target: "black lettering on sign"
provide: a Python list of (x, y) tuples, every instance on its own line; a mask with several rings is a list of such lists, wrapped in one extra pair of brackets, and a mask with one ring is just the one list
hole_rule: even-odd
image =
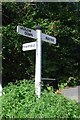
[(26, 31), (26, 28), (22, 27), (20, 27), (20, 29)]
[(26, 32), (31, 32), (31, 29), (23, 27), (20, 27), (20, 29)]
[(34, 37), (33, 36), (33, 34), (26, 31), (25, 30), (24, 34), (30, 36)]
[(51, 38), (49, 38), (51, 37), (46, 37), (46, 39), (53, 42), (55, 40)]
[(25, 48), (34, 47), (35, 47), (35, 44), (31, 44), (31, 45), (24, 46)]
[(35, 44), (33, 44), (33, 47), (35, 47)]

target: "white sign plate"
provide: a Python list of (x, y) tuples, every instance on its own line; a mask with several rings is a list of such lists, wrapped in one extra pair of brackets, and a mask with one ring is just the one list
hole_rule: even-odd
[(22, 35), (28, 37), (32, 38), (37, 39), (36, 31), (29, 28), (28, 28), (21, 26), (17, 26), (17, 32)]
[(24, 51), (32, 50), (36, 49), (36, 42), (29, 42), (31, 43), (27, 43), (23, 44), (22, 49)]
[(56, 38), (45, 34), (43, 32), (42, 35), (42, 40), (46, 42), (53, 43), (51, 44), (56, 44)]

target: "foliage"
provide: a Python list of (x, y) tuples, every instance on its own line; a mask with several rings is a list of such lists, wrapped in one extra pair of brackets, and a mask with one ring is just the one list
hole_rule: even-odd
[[(22, 38), (18, 36), (16, 32), (15, 33), (16, 27), (17, 26), (12, 26), (8, 25), (7, 27), (3, 27), (4, 31), (3, 29), (3, 74), (2, 72), (3, 76), (3, 84), (7, 84), (5, 83), (12, 81), (10, 80), (14, 81), (18, 79), (25, 78), (23, 79), (27, 78), (27, 79), (31, 78), (34, 73), (34, 66), (32, 66), (34, 62), (34, 59), (35, 53), (33, 50), (33, 54), (30, 52), (23, 53), (22, 50), (22, 45), (25, 40), (23, 41), (22, 42)], [(31, 56), (31, 57), (28, 56), (32, 55)], [(10, 31), (9, 33), (7, 32)], [(31, 60), (32, 58), (32, 62)], [(26, 68), (25, 66), (26, 64)]]
[(3, 91), (4, 93), (2, 97), (2, 118), (79, 118), (80, 116), (80, 114), (78, 110), (78, 104), (74, 101), (69, 100), (64, 97), (60, 94), (55, 94), (51, 92), (47, 92), (46, 90), (43, 91), (41, 95), (41, 98), (37, 98), (35, 95), (34, 90), (34, 85), (32, 81), (30, 79), (29, 81), (25, 80), (20, 80), (22, 81), (16, 81), (16, 83), (9, 83), (8, 86), (4, 87)]
[(46, 77), (55, 78), (59, 79), (59, 82), (67, 83), (67, 81), (70, 77), (74, 77), (75, 81), (74, 85), (79, 85), (80, 83), (80, 42), (79, 23), (79, 10), (80, 4), (76, 2), (68, 2), (70, 3), (62, 2), (58, 2), (52, 3), (46, 2), (48, 3), (43, 2), (37, 3), (38, 2), (32, 3), (20, 3), (15, 2), (11, 3), (4, 3), (2, 4), (3, 14), (3, 20), (2, 18), (3, 24), (3, 74), (3, 83), (10, 81), (13, 81), (21, 79), (30, 79), (35, 76), (34, 75), (35, 61), (35, 51), (22, 52), (21, 48), (23, 43), (34, 41), (34, 40), (17, 34), (16, 32), (16, 28), (18, 24), (19, 24), (28, 28), (28, 27), (34, 29), (34, 27), (39, 23), (42, 27), (42, 32), (56, 37), (57, 41), (56, 45), (49, 44), (44, 42), (42, 44), (42, 54), (43, 52), (42, 59), (42, 77)]

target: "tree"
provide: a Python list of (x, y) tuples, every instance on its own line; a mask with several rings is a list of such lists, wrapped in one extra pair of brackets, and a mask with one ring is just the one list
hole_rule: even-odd
[(35, 51), (31, 52), (22, 52), (21, 48), (23, 43), (34, 41), (33, 39), (27, 38), (23, 36), (18, 35), (16, 31), (17, 24), (34, 29), (34, 27), (39, 23), (42, 27), (42, 32), (48, 34), (57, 38), (57, 44), (53, 45), (46, 43), (43, 42), (42, 49), (43, 53), (42, 60), (43, 58), (42, 69), (42, 76), (44, 77), (48, 77), (52, 78), (54, 77), (58, 78), (61, 82), (66, 82), (70, 76), (76, 78), (76, 81), (78, 80), (78, 83), (75, 84), (80, 84), (80, 80), (79, 82), (80, 76), (80, 59), (79, 55), (80, 51), (80, 43), (79, 24), (79, 10), (80, 4), (72, 2), (73, 3), (48, 3), (42, 3), (44, 2), (38, 3), (20, 3), (14, 2), (12, 3), (4, 3), (2, 4), (3, 14), (3, 82), (8, 81), (12, 81), (27, 78), (25, 79), (30, 79), (35, 76), (34, 75), (35, 61)]

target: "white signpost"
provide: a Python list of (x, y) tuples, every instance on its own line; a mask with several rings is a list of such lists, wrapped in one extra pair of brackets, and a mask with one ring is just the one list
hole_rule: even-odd
[(40, 98), (41, 90), (41, 55), (42, 57), (41, 52), (42, 54), (41, 49), (41, 45), (42, 41), (41, 43), (42, 40), (46, 42), (53, 43), (51, 44), (56, 44), (56, 38), (45, 34), (41, 32), (40, 28), (38, 27), (40, 26), (36, 27), (36, 31), (28, 28), (26, 28), (22, 26), (17, 26), (17, 32), (22, 35), (28, 37), (33, 38), (38, 40), (35, 42), (27, 43), (23, 44), (22, 49), (24, 51), (32, 50), (36, 49), (36, 59), (35, 74), (35, 92), (38, 97), (39, 98)]
[(41, 90), (41, 30), (36, 30), (37, 34), (37, 38), (36, 49), (36, 62), (35, 75), (35, 91), (36, 95), (40, 98)]
[(2, 85), (0, 80), (0, 96), (2, 96)]

